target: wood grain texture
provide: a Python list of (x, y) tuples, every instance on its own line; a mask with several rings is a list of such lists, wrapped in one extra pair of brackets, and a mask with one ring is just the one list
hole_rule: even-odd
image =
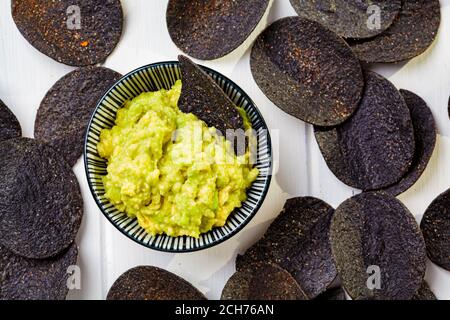
[[(218, 299), (225, 283), (234, 271), (234, 259), (238, 252), (242, 252), (257, 240), (280, 211), (287, 197), (306, 195), (320, 197), (335, 207), (358, 191), (346, 186), (336, 179), (326, 165), (318, 149), (311, 127), (281, 111), (266, 98), (253, 81), (249, 66), (249, 40), (243, 46), (224, 58), (204, 63), (236, 81), (249, 95), (260, 109), (272, 131), (276, 174), (263, 207), (249, 225), (235, 237), (216, 247), (204, 251), (186, 254), (165, 254), (142, 247), (128, 239), (118, 231), (102, 216), (90, 194), (85, 176), (83, 163), (79, 160), (75, 168), (85, 201), (85, 214), (78, 240), (80, 251), (79, 263), (82, 274), (82, 289), (71, 291), (69, 299), (104, 299), (109, 288), (118, 276), (130, 268), (139, 265), (152, 265), (167, 269), (183, 277), (212, 299)], [(447, 104), (450, 91), (450, 0), (441, 0), (443, 20), (437, 41), (425, 54), (407, 63), (389, 66), (374, 66), (375, 70), (388, 77), (397, 87), (415, 91), (429, 104), (437, 121), (440, 134), (437, 147), (429, 166), (417, 184), (400, 198), (419, 220), (425, 209), (438, 194), (450, 187), (450, 137), (450, 122), (447, 112)], [(32, 137), (36, 111), (47, 90), (61, 77), (75, 68), (57, 63), (39, 52), (26, 42), (15, 26), (10, 13), (10, 1), (0, 1), (0, 97), (14, 112), (22, 125), (25, 136)], [(158, 61), (173, 60), (181, 53), (171, 41), (165, 23), (165, 12), (167, 1), (122, 0), (125, 18), (124, 33), (118, 47), (103, 65), (122, 73), (126, 73), (140, 66)], [(450, 273), (430, 263), (426, 279), (439, 299), (450, 299)], [(276, 0), (256, 32), (260, 32), (266, 23), (295, 13), (287, 0)]]

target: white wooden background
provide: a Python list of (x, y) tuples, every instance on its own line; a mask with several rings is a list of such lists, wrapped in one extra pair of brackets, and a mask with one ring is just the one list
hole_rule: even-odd
[[(251, 223), (235, 237), (214, 248), (190, 254), (165, 254), (142, 247), (122, 235), (103, 217), (92, 198), (87, 185), (82, 160), (77, 163), (75, 170), (80, 182), (85, 202), (85, 213), (78, 239), (80, 250), (79, 264), (82, 272), (82, 289), (71, 291), (69, 299), (104, 299), (109, 288), (118, 276), (130, 268), (139, 265), (155, 265), (171, 271), (187, 279), (212, 299), (219, 298), (223, 285), (234, 271), (234, 260), (237, 253), (242, 252), (262, 235), (272, 219), (277, 216), (287, 198), (294, 196), (308, 195), (320, 197), (335, 207), (356, 192), (338, 181), (327, 168), (319, 152), (310, 126), (282, 112), (269, 101), (258, 88), (252, 78), (249, 66), (249, 53), (250, 39), (243, 47), (226, 57), (206, 64), (236, 81), (255, 101), (273, 132), (276, 167), (276, 173), (264, 205)], [(438, 124), (440, 134), (436, 151), (431, 162), (424, 175), (415, 187), (400, 197), (419, 220), (427, 206), (436, 196), (450, 187), (450, 122), (447, 112), (447, 103), (450, 92), (450, 0), (441, 0), (443, 21), (437, 41), (425, 54), (405, 64), (389, 66), (374, 66), (375, 70), (385, 75), (399, 87), (412, 90), (422, 96), (430, 105)], [(73, 69), (54, 61), (40, 53), (25, 41), (16, 28), (11, 17), (9, 0), (0, 0), (0, 97), (15, 113), (22, 125), (25, 136), (32, 137), (36, 111), (47, 90), (61, 77)], [(124, 73), (149, 63), (175, 59), (180, 52), (171, 41), (165, 25), (166, 0), (122, 0), (125, 17), (124, 33), (119, 45), (104, 65)], [(450, 299), (450, 273), (429, 263), (426, 279), (440, 299)], [(256, 31), (260, 32), (267, 23), (282, 17), (296, 14), (287, 0), (274, 0), (273, 5)]]

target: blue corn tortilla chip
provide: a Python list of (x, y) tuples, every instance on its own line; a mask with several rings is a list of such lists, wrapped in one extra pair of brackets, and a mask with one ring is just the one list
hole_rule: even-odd
[(414, 217), (404, 205), (397, 199), (385, 193), (379, 192), (370, 192), (357, 195), (345, 201), (337, 208), (332, 220), (330, 236), (332, 252), (343, 286), (353, 300), (410, 300), (420, 288), (425, 274), (426, 264), (425, 242)]
[(308, 298), (294, 278), (285, 270), (273, 264), (260, 263), (253, 265), (247, 269), (238, 271), (228, 280), (222, 292), (221, 300), (307, 300)]
[(60, 0), (56, 1), (40, 0), (12, 0), (11, 7), (14, 22), (25, 39), (39, 51), (57, 61), (72, 66), (83, 66), (92, 65), (103, 62), (112, 52), (121, 38), (123, 21), (123, 14), (120, 0)]
[(67, 162), (73, 167), (82, 154), (83, 150), (86, 130), (90, 119), (99, 101), (106, 92), (110, 88), (122, 77), (122, 75), (110, 69), (102, 67), (90, 67), (92, 66), (77, 69), (69, 73), (56, 82), (53, 86), (47, 93), (41, 103), (36, 116), (34, 134), (35, 138), (48, 144), (64, 157)]
[(261, 20), (269, 5), (270, 0), (244, 0), (222, 1), (184, 0), (170, 0), (168, 4), (166, 15), (166, 20), (169, 33), (174, 43), (185, 53), (192, 57), (203, 60), (213, 60), (224, 56), (236, 49), (248, 38)]
[(317, 22), (298, 17), (288, 17), (276, 21), (264, 30), (255, 42), (252, 49), (250, 61), (252, 75), (260, 89), (274, 104), (287, 113), (308, 123), (327, 127), (337, 125), (345, 121), (356, 111), (363, 92), (364, 80), (360, 63), (348, 45), (340, 37)]
[(68, 268), (76, 264), (77, 261), (78, 251), (76, 244), (72, 244), (69, 248), (55, 257), (50, 259), (31, 259), (22, 257), (11, 252), (0, 245), (0, 300), (65, 300), (69, 290), (67, 285), (68, 273)]
[(148, 266), (138, 266), (127, 271), (116, 280), (110, 289), (107, 296), (107, 300), (193, 300), (204, 300), (206, 299), (202, 293), (185, 280), (170, 272), (156, 267)]
[(20, 137), (22, 134), (22, 130), (19, 122), (16, 117), (6, 105), (0, 100), (0, 142), (6, 140)]
[(287, 200), (283, 210), (271, 225), (262, 239), (252, 246), (243, 255), (236, 257), (236, 270), (245, 270), (255, 263), (267, 262), (275, 264), (288, 271), (297, 281), (309, 299), (313, 299), (326, 290), (337, 276), (337, 271), (332, 258), (329, 237), (329, 228), (334, 209), (322, 200), (310, 197), (301, 197)]
[(440, 5), (439, 0), (402, 0), (402, 7), (398, 16), (389, 28), (381, 34), (370, 39), (349, 41), (348, 42), (359, 59), (367, 63), (390, 63), (404, 61), (415, 57), (423, 53), (426, 49), (430, 47), (438, 34), (441, 18)]
[(410, 168), (406, 175), (397, 183), (381, 190), (392, 195), (396, 196), (406, 191), (416, 183), (423, 173), (427, 166), (430, 160), (436, 145), (437, 132), (434, 118), (430, 109), (422, 98), (411, 92), (406, 90), (400, 90), (401, 93), (410, 111), (411, 116), (414, 129), (415, 147), (414, 157)]
[(71, 168), (57, 152), (42, 142), (27, 138), (8, 139), (0, 144), (0, 205), (0, 244), (16, 254), (24, 257), (39, 259), (54, 257), (71, 245), (74, 241), (81, 223), (83, 212), (83, 200), (77, 179)]
[(389, 28), (400, 11), (401, 7), (401, 0), (325, 0), (290, 0), (291, 4), (299, 16), (319, 22), (342, 37), (347, 38), (354, 38), (358, 39), (374, 37)]
[(415, 148), (414, 130), (409, 109), (402, 96), (392, 83), (383, 77), (373, 72), (365, 72), (366, 84), (364, 95), (359, 108), (349, 120), (341, 125), (333, 128), (315, 127), (315, 136), (323, 156), (328, 166), (338, 179), (350, 186), (367, 191), (380, 189), (398, 182), (409, 170), (413, 160)]
[(443, 268), (450, 271), (450, 189), (449, 189), (437, 197), (430, 205), (427, 209), (422, 219), (420, 226), (424, 236), (427, 249), (427, 254), (431, 261)]

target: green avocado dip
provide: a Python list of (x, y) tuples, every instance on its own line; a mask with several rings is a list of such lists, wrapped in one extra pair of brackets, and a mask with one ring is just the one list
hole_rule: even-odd
[(138, 223), (151, 235), (164, 234), (175, 237), (183, 235), (197, 237), (215, 227), (223, 226), (231, 212), (246, 200), (246, 191), (256, 179), (259, 173), (250, 163), (250, 151), (240, 157), (234, 154), (232, 145), (213, 128), (208, 126), (194, 115), (181, 112), (177, 106), (182, 84), (180, 80), (169, 90), (144, 93), (128, 102), (118, 111), (114, 128), (102, 130), (97, 148), (100, 156), (108, 161), (107, 174), (103, 179), (106, 196), (116, 208), (138, 219)]

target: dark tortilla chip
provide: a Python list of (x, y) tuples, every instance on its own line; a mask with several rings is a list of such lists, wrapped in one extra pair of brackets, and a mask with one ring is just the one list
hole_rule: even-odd
[(408, 171), (411, 166), (414, 154), (415, 146), (413, 125), (408, 107), (399, 91), (388, 80), (373, 72), (367, 71), (366, 76), (366, 86), (364, 95), (359, 108), (352, 118), (340, 126), (331, 129), (316, 127), (315, 134), (317, 142), (329, 168), (341, 181), (350, 186), (364, 190), (375, 190), (392, 185), (400, 180)]
[(256, 264), (247, 269), (238, 271), (228, 280), (222, 292), (221, 300), (309, 300), (295, 279), (285, 270), (273, 264), (261, 263), (263, 264)]
[(424, 215), (420, 225), (424, 236), (427, 249), (427, 254), (431, 261), (445, 269), (450, 271), (450, 189), (436, 198), (427, 209)]
[(399, 200), (382, 192), (369, 192), (360, 194), (345, 201), (337, 208), (332, 220), (330, 236), (333, 255), (339, 275), (348, 294), (355, 300), (372, 300), (410, 300), (418, 290), (424, 277), (426, 266), (426, 258), (425, 243), (419, 228), (413, 216)]
[(413, 300), (437, 300), (436, 296), (434, 294), (431, 290), (428, 284), (424, 281), (423, 281), (421, 286), (418, 291), (414, 296), (412, 299)]
[(351, 47), (360, 60), (369, 63), (386, 63), (397, 62), (413, 58), (423, 53), (433, 42), (438, 32), (440, 24), (441, 17), (439, 0), (403, 0), (402, 8), (398, 16), (391, 26), (383, 33), (374, 38), (358, 41), (348, 41)]
[(24, 257), (41, 259), (55, 256), (68, 247), (74, 240), (80, 226), (83, 212), (83, 201), (79, 186), (75, 175), (70, 167), (59, 154), (43, 143), (36, 140), (25, 138), (6, 140), (0, 144), (0, 204), (0, 243), (13, 252)]
[(110, 289), (107, 296), (107, 300), (204, 300), (206, 299), (202, 293), (185, 280), (170, 272), (156, 267), (148, 266), (139, 266), (129, 270), (120, 276), (114, 283)]
[(20, 124), (16, 117), (6, 105), (0, 100), (0, 141), (21, 137), (22, 133)]
[(74, 66), (86, 66), (103, 62), (113, 51), (120, 39), (122, 33), (123, 15), (120, 0), (60, 0), (56, 1), (40, 0), (12, 0), (12, 16), (19, 30), (29, 43), (44, 54), (61, 63)]
[(408, 172), (398, 183), (383, 189), (387, 193), (396, 196), (404, 192), (414, 185), (421, 176), (428, 164), (435, 148), (437, 134), (435, 121), (432, 112), (424, 100), (412, 92), (405, 90), (400, 91), (410, 111), (414, 129), (415, 145), (415, 152), (411, 167)]
[(329, 289), (317, 297), (315, 300), (346, 300), (346, 296), (343, 287), (336, 287), (338, 288), (333, 288)]
[(67, 279), (69, 275), (67, 272), (69, 266), (76, 265), (78, 252), (76, 244), (72, 244), (66, 251), (51, 259), (45, 259), (39, 260), (20, 257), (0, 245), (0, 300), (64, 300), (68, 293)]
[(230, 140), (233, 142), (237, 138), (235, 145), (238, 150), (237, 154), (241, 154), (245, 153), (245, 130), (243, 118), (236, 106), (211, 77), (207, 74), (196, 64), (188, 58), (180, 55), (179, 60), (181, 68), (182, 80), (182, 89), (178, 104), (180, 110), (186, 113), (192, 113), (202, 120), (209, 126), (214, 127)]
[(301, 197), (291, 199), (287, 201), (282, 212), (269, 228), (263, 238), (247, 250), (245, 254), (237, 257), (236, 266), (238, 270), (245, 270), (254, 263), (268, 262), (276, 264), (287, 271), (293, 276), (310, 299), (314, 298), (326, 290), (337, 276), (336, 268), (333, 262), (329, 240), (329, 228), (334, 209), (323, 201), (312, 197)]
[(48, 92), (41, 103), (37, 113), (35, 124), (35, 138), (40, 140), (50, 145), (72, 166), (75, 164), (82, 154), (83, 150), (85, 134), (90, 118), (96, 107), (98, 102), (109, 88), (122, 77), (119, 73), (109, 69), (101, 67), (84, 67), (76, 70), (62, 77)]
[(317, 22), (298, 17), (288, 17), (279, 20), (270, 25), (257, 39), (252, 49), (250, 63), (253, 76), (257, 84), (268, 98), (281, 109), (295, 117), (312, 124), (323, 126), (332, 126), (342, 123), (352, 115), (357, 108), (363, 92), (364, 82), (362, 70), (358, 60), (344, 40)]
[(260, 21), (268, 8), (270, 0), (245, 0), (223, 1), (185, 0), (170, 0), (167, 7), (166, 18), (169, 33), (174, 43), (185, 53), (195, 58), (203, 60), (213, 60), (224, 56), (236, 49), (249, 37)]
[(391, 25), (401, 9), (401, 0), (336, 0), (332, 1), (328, 0), (290, 0), (291, 3), (298, 15), (304, 18), (317, 21), (344, 38), (356, 38), (356, 39), (373, 37), (383, 32)]

